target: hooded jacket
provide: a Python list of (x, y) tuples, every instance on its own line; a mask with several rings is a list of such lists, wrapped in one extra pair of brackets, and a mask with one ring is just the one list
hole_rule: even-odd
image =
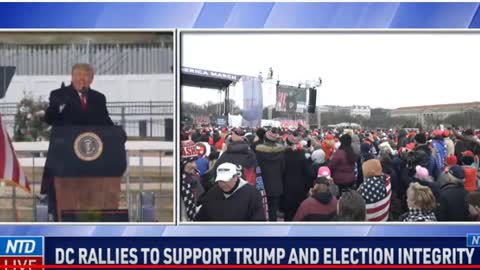
[(302, 202), (295, 215), (294, 221), (328, 221), (333, 220), (336, 215), (337, 199), (329, 192), (317, 192), (310, 197), (306, 199)]
[(234, 191), (228, 194), (224, 193), (216, 183), (206, 194), (205, 196), (200, 199), (198, 203), (201, 207), (196, 217), (196, 220), (201, 221), (265, 221), (266, 219), (260, 194), (256, 188), (248, 184), (244, 179), (239, 179), (238, 185)]
[(209, 189), (214, 183), (218, 166), (224, 163), (232, 163), (236, 165), (240, 168), (242, 173), (241, 177), (246, 180), (249, 184), (255, 185), (256, 175), (256, 157), (254, 153), (247, 142), (241, 141), (243, 142), (232, 142), (227, 146), (226, 150), (219, 158), (214, 165), (213, 168), (206, 173), (205, 176), (210, 181), (207, 181), (210, 186), (205, 189)]
[(256, 147), (256, 154), (257, 160), (262, 172), (262, 175), (266, 193), (268, 197), (277, 197), (283, 195), (283, 179), (285, 171), (285, 160), (284, 156), (285, 148), (280, 145), (268, 143), (264, 143), (266, 144), (261, 144)]

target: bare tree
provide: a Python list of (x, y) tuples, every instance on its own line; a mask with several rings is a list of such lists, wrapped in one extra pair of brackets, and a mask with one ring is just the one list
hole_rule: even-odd
[(398, 117), (392, 117), (391, 120), (391, 126), (389, 127), (400, 128), (410, 128), (415, 126), (418, 124), (416, 120), (412, 117), (402, 116)]
[(480, 128), (480, 112), (476, 111), (466, 111), (468, 112), (454, 114), (450, 115), (444, 119), (444, 122), (453, 126), (465, 128)]

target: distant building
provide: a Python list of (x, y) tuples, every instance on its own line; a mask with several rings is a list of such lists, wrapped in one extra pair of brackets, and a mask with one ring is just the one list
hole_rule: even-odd
[(343, 106), (327, 105), (325, 106), (321, 106), (321, 111), (324, 112), (328, 112), (342, 114), (346, 114), (352, 116), (361, 116), (368, 119), (370, 118), (371, 110), (369, 106), (362, 106), (358, 105), (348, 106)]
[(480, 112), (480, 102), (471, 102), (469, 103), (443, 104), (423, 106), (403, 107), (395, 109), (391, 111), (391, 117), (408, 117), (413, 119), (424, 126), (432, 125), (432, 122), (436, 121), (440, 121), (451, 115), (472, 112)]
[(367, 119), (370, 119), (371, 113), (371, 108), (368, 106), (356, 105), (354, 105), (350, 107), (350, 115), (353, 116), (359, 116), (363, 117)]

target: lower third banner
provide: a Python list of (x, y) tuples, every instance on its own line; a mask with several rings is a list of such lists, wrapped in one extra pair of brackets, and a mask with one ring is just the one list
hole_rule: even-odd
[(328, 237), (321, 238), (267, 237), (135, 237), (48, 237), (44, 239), (40, 237), (5, 237), (0, 239), (0, 260), (6, 269), (36, 269), (40, 268), (71, 269), (152, 269), (158, 268), (181, 269), (197, 269), (201, 268), (218, 269), (278, 269), (282, 268), (321, 269), (334, 268), (338, 269), (371, 268), (383, 269), (404, 268), (453, 268), (480, 268), (480, 234), (469, 234), (464, 237), (442, 238), (414, 237)]

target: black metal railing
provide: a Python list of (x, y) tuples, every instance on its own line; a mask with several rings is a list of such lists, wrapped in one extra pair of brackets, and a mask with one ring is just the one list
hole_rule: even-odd
[[(161, 139), (166, 137), (166, 127), (165, 123), (166, 119), (173, 119), (173, 102), (153, 101), (134, 101), (130, 102), (107, 102), (107, 107), (113, 121), (118, 125), (123, 126), (128, 136), (131, 137), (148, 138), (148, 137)], [(0, 113), (2, 117), (2, 121), (8, 133), (13, 135), (13, 133), (15, 122), (15, 116), (17, 112), (17, 103), (0, 103)]]

